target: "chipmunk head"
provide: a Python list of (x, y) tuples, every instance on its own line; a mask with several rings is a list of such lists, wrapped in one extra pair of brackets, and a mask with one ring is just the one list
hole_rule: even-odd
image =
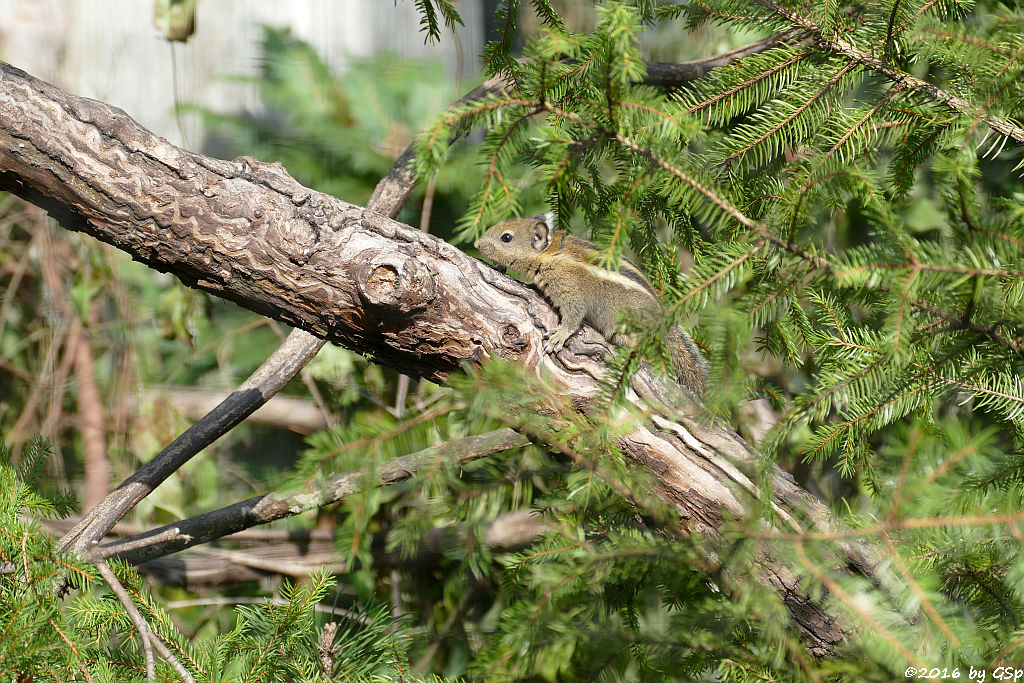
[(546, 249), (551, 244), (551, 235), (554, 229), (554, 214), (549, 213), (527, 218), (512, 219), (490, 227), (475, 245), (482, 255), (493, 262), (501, 269), (510, 268), (518, 272), (524, 272), (530, 259)]

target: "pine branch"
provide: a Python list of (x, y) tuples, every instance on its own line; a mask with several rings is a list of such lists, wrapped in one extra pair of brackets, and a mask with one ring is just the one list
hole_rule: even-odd
[(830, 157), (852, 138), (855, 133), (860, 129), (874, 116), (884, 107), (888, 104), (891, 99), (903, 89), (897, 85), (890, 88), (885, 94), (867, 113), (852, 126), (846, 132), (823, 156), (819, 162), (819, 168)]
[(848, 73), (858, 65), (854, 60), (845, 65), (810, 97), (777, 123), (759, 136), (735, 152), (725, 157), (720, 161), (724, 164), (728, 164), (733, 160), (737, 159), (796, 119), (810, 108), (819, 98), (823, 96)]
[(921, 31), (926, 34), (933, 35), (952, 41), (956, 41), (979, 46), (989, 51), (1002, 56), (1007, 57), (1010, 63), (1017, 61), (1024, 61), (1024, 55), (1019, 52), (1012, 52), (1003, 48), (996, 44), (971, 36), (959, 33), (955, 33), (933, 28), (926, 28)]
[(744, 226), (754, 230), (763, 229), (761, 225), (746, 216), (734, 206), (693, 178), (654, 154), (651, 150), (645, 148), (621, 134), (611, 129), (586, 119), (578, 115), (555, 106), (549, 103), (535, 102), (535, 106), (542, 108), (558, 116), (600, 132), (607, 136), (615, 139), (625, 147), (645, 156), (660, 167), (673, 175), (698, 192), (722, 211)]
[(728, 101), (732, 97), (751, 88), (759, 83), (784, 72), (791, 67), (814, 55), (813, 50), (806, 50), (794, 54), (785, 60), (774, 65), (728, 88), (716, 92), (704, 100), (692, 104), (687, 108), (688, 113), (695, 113), (724, 101)]
[(902, 655), (906, 661), (920, 667), (924, 665), (919, 657), (902, 643), (891, 630), (884, 625), (876, 618), (875, 614), (864, 606), (857, 596), (852, 595), (841, 586), (830, 576), (821, 570), (817, 563), (808, 556), (802, 539), (798, 539), (794, 544), (796, 555), (803, 567), (819, 581), (846, 606), (859, 616), (862, 621), (874, 632), (881, 635), (891, 647)]
[(809, 531), (801, 533), (769, 532), (754, 532), (754, 536), (766, 540), (782, 540), (796, 542), (802, 542), (813, 540), (839, 541), (843, 540), (878, 536), (884, 533), (917, 529), (930, 529), (946, 527), (1011, 526), (1024, 522), (1024, 510), (1011, 513), (948, 515), (928, 517), (919, 517), (888, 519), (861, 527), (839, 529), (825, 532)]
[(986, 113), (981, 107), (887, 64), (881, 60), (857, 48), (851, 43), (841, 38), (831, 35), (812, 21), (772, 0), (755, 0), (799, 29), (806, 31), (815, 37), (818, 44), (822, 49), (839, 53), (889, 79), (896, 86), (919, 93), (955, 112), (973, 119), (982, 121), (991, 129), (1019, 143), (1024, 144), (1024, 128), (1009, 120)]

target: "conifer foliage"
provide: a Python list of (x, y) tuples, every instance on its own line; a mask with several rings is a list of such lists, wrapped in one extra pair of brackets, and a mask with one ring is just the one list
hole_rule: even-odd
[[(666, 319), (645, 340), (678, 323), (692, 330), (714, 368), (706, 414), (735, 418), (734, 407), (746, 398), (767, 397), (781, 416), (761, 446), (766, 459), (804, 474), (856, 531), (837, 538), (764, 534), (764, 509), (725, 528), (736, 536), (728, 551), (682, 550), (632, 527), (568, 485), (578, 537), (568, 533), (506, 565), (509, 597), (490, 671), (513, 665), (519, 677), (565, 673), (642, 680), (715, 672), (724, 680), (865, 676), (889, 681), (934, 666), (966, 679), (969, 670), (1016, 663), (1021, 615), (1020, 495), (1024, 341), (1024, 197), (1021, 193), (1024, 14), (996, 2), (831, 2), (714, 0), (690, 3), (601, 3), (593, 30), (573, 32), (542, 2), (541, 29), (515, 60), (508, 39), (492, 43), (486, 55), (490, 74), (505, 74), (509, 91), (446, 114), (422, 137), (420, 172), (431, 173), (442, 164), (449, 132), (472, 125), (483, 131), (481, 187), (459, 228), (466, 242), (503, 217), (537, 211), (511, 176), (518, 162), (530, 165), (561, 225), (595, 240), (613, 265), (628, 248), (645, 267), (666, 301)], [(847, 610), (855, 629), (842, 663), (812, 662), (794, 640), (771, 627), (770, 596), (757, 586), (714, 585), (727, 598), (670, 567), (731, 565), (766, 539)], [(650, 26), (705, 29), (709, 24), (775, 35), (777, 41), (668, 92), (645, 85), (644, 36)], [(827, 572), (829, 552), (852, 535), (878, 545), (882, 578), (872, 584)], [(611, 441), (591, 443), (593, 462), (616, 462)], [(620, 360), (609, 371), (627, 375), (636, 365)], [(678, 255), (692, 254), (693, 268), (681, 273)], [(649, 558), (630, 569), (626, 557)]]
[[(359, 402), (373, 381), (350, 383), (333, 397), (351, 419), (313, 436), (292, 481), (295, 486), (346, 471), (372, 472), (386, 459), (511, 425), (535, 444), (428, 471), (387, 489), (369, 485), (345, 498), (337, 534), (346, 598), (368, 605), (388, 598), (408, 621), (371, 608), (353, 627), (325, 640), (328, 622), (312, 613), (336, 580), (321, 572), (281, 591), (281, 603), (239, 608), (233, 631), (189, 643), (135, 574), (113, 567), (150, 627), (197, 680), (413, 680), (430, 672), (487, 681), (846, 680), (963, 679), (972, 671), (1024, 666), (1024, 534), (1024, 382), (1024, 197), (1021, 192), (1024, 14), (997, 2), (737, 0), (603, 2), (594, 6), (593, 26), (570, 27), (548, 0), (500, 2), (499, 34), (484, 52), (488, 71), (510, 84), (504, 93), (461, 105), (436, 119), (421, 136), (415, 160), (422, 177), (445, 168), (452, 134), (479, 129), (479, 186), (452, 239), (466, 245), (497, 220), (549, 208), (562, 226), (594, 240), (612, 267), (627, 252), (642, 264), (665, 301), (665, 319), (637, 332), (638, 354), (624, 348), (608, 363), (603, 421), (587, 420), (536, 378), (498, 360), (441, 388), (423, 385), (408, 412), (366, 409)], [(770, 491), (747, 491), (745, 514), (724, 521), (713, 538), (680, 536), (678, 522), (617, 450), (618, 439), (650, 416), (629, 414), (618, 400), (641, 359), (662, 356), (665, 332), (676, 324), (691, 330), (713, 367), (701, 418), (740, 421), (744, 401), (766, 397), (779, 416), (758, 447), (765, 468), (778, 463), (831, 503), (842, 531), (803, 533), (777, 530)], [(130, 622), (92, 568), (58, 554), (28, 518), (64, 511), (67, 501), (34, 494), (35, 469), (0, 466), (0, 674), (45, 679), (143, 680), (146, 666)], [(771, 40), (699, 77), (653, 88), (644, 45), (651, 30), (706, 31), (743, 30)], [(767, 554), (779, 558), (846, 620), (850, 637), (831, 657), (814, 656), (795, 631), (776, 591), (757, 580), (752, 565)], [(529, 510), (538, 523), (535, 539), (513, 550), (488, 544), (489, 525), (509, 510)], [(428, 40), (461, 21), (449, 0), (417, 0)], [(871, 578), (840, 571), (842, 546), (862, 543), (877, 560)], [(514, 39), (524, 12), (535, 12), (541, 28), (517, 55)], [(83, 592), (61, 609), (60, 580)], [(173, 680), (171, 664), (158, 661), (157, 676)], [(303, 121), (300, 133), (322, 130), (316, 120)], [(38, 444), (22, 456), (29, 463), (44, 453)], [(318, 70), (314, 85), (331, 85), (330, 74)]]
[[(39, 525), (39, 519), (66, 516), (74, 510), (74, 498), (66, 493), (40, 494), (42, 465), (52, 454), (45, 443), (35, 439), (23, 453), (18, 467), (12, 465), (6, 447), (0, 441), (0, 556), (14, 561), (0, 563), (0, 675), (5, 680), (34, 681), (100, 681), (185, 680), (168, 662), (157, 659), (153, 678), (147, 678), (146, 666), (134, 624), (100, 578), (96, 567), (57, 551), (54, 538)], [(235, 628), (215, 638), (186, 639), (157, 598), (144, 588), (142, 577), (128, 567), (116, 566), (114, 570), (153, 634), (178, 661), (185, 672), (197, 681), (321, 680), (358, 681), (398, 679), (407, 671), (408, 631), (381, 607), (342, 627), (314, 611), (314, 606), (328, 594), (337, 581), (325, 570), (313, 574), (300, 586), (284, 584), (279, 602), (238, 607)]]

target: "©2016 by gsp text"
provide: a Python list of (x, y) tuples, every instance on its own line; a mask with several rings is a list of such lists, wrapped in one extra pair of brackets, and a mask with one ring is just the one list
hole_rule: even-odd
[(905, 676), (910, 679), (927, 679), (977, 681), (993, 680), (998, 681), (1021, 681), (1024, 677), (1024, 668), (1001, 666), (990, 669), (984, 667), (978, 668), (971, 666), (966, 669), (958, 667), (954, 668), (942, 667), (908, 667), (905, 671)]

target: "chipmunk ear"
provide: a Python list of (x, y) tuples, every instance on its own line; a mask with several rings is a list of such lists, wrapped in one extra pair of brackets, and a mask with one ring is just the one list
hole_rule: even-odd
[(551, 212), (539, 214), (532, 219), (544, 222), (548, 226), (549, 231), (553, 231), (557, 229), (556, 224), (556, 218), (555, 213)]
[(532, 248), (537, 251), (542, 251), (548, 247), (550, 243), (554, 215), (550, 213), (534, 216), (533, 235), (531, 241)]

